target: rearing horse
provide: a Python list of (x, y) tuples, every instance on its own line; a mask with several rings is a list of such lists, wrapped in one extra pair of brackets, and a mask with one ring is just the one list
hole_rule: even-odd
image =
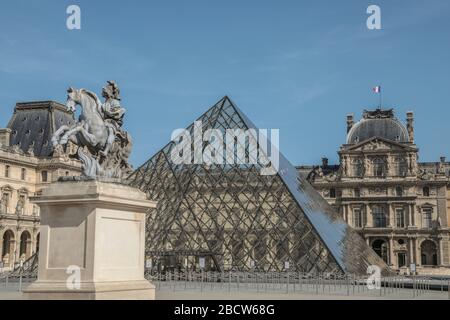
[(69, 140), (81, 147), (87, 146), (90, 151), (95, 154), (103, 150), (107, 142), (108, 134), (108, 130), (101, 112), (101, 102), (96, 94), (84, 89), (78, 89), (70, 88), (67, 90), (68, 96), (66, 105), (68, 110), (75, 112), (77, 104), (81, 106), (81, 112), (80, 121), (71, 126), (63, 125), (56, 131), (52, 137), (52, 143), (54, 147), (61, 145), (66, 145)]

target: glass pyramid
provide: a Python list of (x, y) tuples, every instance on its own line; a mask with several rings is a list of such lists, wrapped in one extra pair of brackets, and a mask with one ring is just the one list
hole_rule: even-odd
[[(278, 173), (271, 175), (261, 175), (262, 165), (248, 161), (250, 144), (235, 139), (235, 148), (240, 142), (245, 151), (245, 158), (235, 164), (195, 163), (193, 154), (190, 164), (177, 164), (171, 156), (179, 140), (174, 139), (130, 176), (129, 183), (147, 193), (149, 199), (158, 201), (157, 208), (149, 213), (147, 222), (146, 245), (146, 257), (152, 261), (152, 268), (160, 270), (197, 270), (201, 267), (216, 271), (239, 270), (281, 271), (285, 270), (312, 273), (321, 272), (365, 274), (369, 265), (378, 265), (384, 273), (389, 271), (387, 266), (359, 235), (354, 232), (280, 153)], [(217, 129), (224, 134), (227, 129), (257, 130), (250, 120), (240, 111), (228, 97), (224, 97), (197, 120), (202, 122), (203, 133), (208, 129)], [(192, 135), (196, 126), (194, 122), (187, 129)], [(269, 143), (272, 154), (277, 151), (274, 145)], [(208, 141), (202, 143), (203, 151), (208, 145)], [(260, 153), (268, 152), (259, 147)]]

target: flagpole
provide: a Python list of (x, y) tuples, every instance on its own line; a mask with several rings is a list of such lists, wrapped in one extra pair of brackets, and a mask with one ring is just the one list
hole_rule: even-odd
[(380, 83), (379, 86), (379, 108), (382, 109), (382, 87)]

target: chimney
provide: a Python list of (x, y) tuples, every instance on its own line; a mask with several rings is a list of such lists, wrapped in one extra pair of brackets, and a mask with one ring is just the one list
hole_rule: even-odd
[(347, 117), (347, 133), (348, 133), (354, 124), (354, 118), (353, 114), (348, 114)]
[(409, 142), (414, 143), (414, 125), (413, 127), (414, 119), (414, 115), (412, 111), (409, 111), (406, 113), (407, 117), (407, 129), (409, 138)]
[(10, 141), (11, 129), (7, 128), (3, 128), (5, 129), (0, 129), (0, 145), (7, 146), (11, 145), (10, 144)]
[(328, 165), (328, 158), (324, 157), (322, 157), (322, 167), (327, 167)]

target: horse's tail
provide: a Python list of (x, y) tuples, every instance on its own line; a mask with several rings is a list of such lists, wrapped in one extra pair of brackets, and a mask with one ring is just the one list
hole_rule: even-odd
[(103, 170), (97, 160), (91, 156), (85, 153), (82, 148), (79, 147), (77, 153), (77, 154), (79, 158), (83, 164), (83, 172), (85, 176), (90, 177), (95, 177), (101, 175), (101, 174)]

